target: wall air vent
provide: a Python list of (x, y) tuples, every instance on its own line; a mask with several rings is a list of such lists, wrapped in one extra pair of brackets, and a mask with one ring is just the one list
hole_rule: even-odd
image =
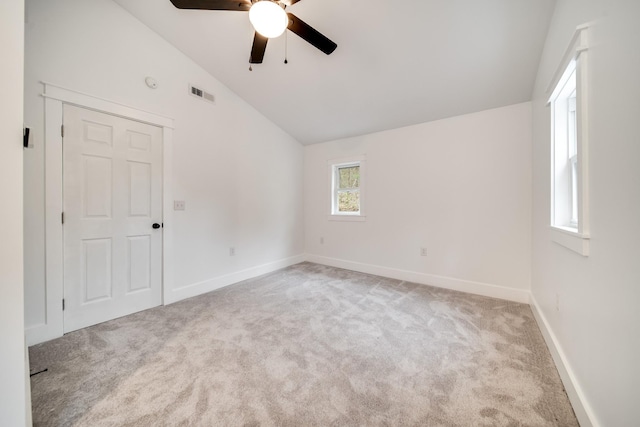
[(207, 92), (195, 86), (190, 84), (189, 87), (189, 92), (191, 95), (209, 102), (214, 103), (214, 98), (213, 94)]

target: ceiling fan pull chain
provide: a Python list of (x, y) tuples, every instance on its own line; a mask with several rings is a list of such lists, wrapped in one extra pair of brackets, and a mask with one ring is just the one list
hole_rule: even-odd
[(285, 55), (284, 64), (288, 64), (287, 56), (288, 48), (288, 42), (287, 44), (288, 39), (288, 35), (286, 31), (285, 32)]

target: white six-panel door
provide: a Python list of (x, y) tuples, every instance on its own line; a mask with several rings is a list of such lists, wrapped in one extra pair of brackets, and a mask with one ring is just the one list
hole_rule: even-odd
[(63, 141), (64, 243), (64, 331), (68, 332), (108, 320), (160, 305), (162, 297), (162, 228), (153, 228), (153, 223), (162, 224), (162, 128), (65, 104), (63, 111), (64, 134)]

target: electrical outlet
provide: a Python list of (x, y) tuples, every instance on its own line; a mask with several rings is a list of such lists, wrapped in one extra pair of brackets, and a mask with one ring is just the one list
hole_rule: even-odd
[(181, 201), (175, 200), (174, 203), (174, 210), (185, 210), (185, 201)]
[(420, 255), (423, 256), (427, 256), (427, 248), (423, 247), (421, 247), (420, 250)]
[(320, 237), (320, 244), (324, 244), (324, 237)]
[(235, 249), (234, 247), (230, 247), (229, 250), (229, 255), (231, 256), (235, 256)]

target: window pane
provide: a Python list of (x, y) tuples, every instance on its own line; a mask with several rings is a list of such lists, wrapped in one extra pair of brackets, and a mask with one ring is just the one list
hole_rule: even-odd
[(344, 167), (338, 168), (338, 188), (342, 189), (353, 188), (359, 188), (360, 168), (359, 166), (351, 166), (349, 167)]
[(360, 208), (360, 191), (346, 191), (344, 192), (338, 192), (338, 212), (359, 212)]
[(577, 128), (576, 105), (576, 93), (575, 89), (568, 99), (568, 121), (567, 125), (568, 129), (568, 147), (569, 151), (568, 153), (569, 157), (575, 156), (577, 152)]
[(571, 199), (572, 203), (571, 216), (570, 222), (577, 225), (578, 221), (578, 204), (577, 199), (578, 193), (577, 182), (577, 160), (575, 157), (571, 159)]

